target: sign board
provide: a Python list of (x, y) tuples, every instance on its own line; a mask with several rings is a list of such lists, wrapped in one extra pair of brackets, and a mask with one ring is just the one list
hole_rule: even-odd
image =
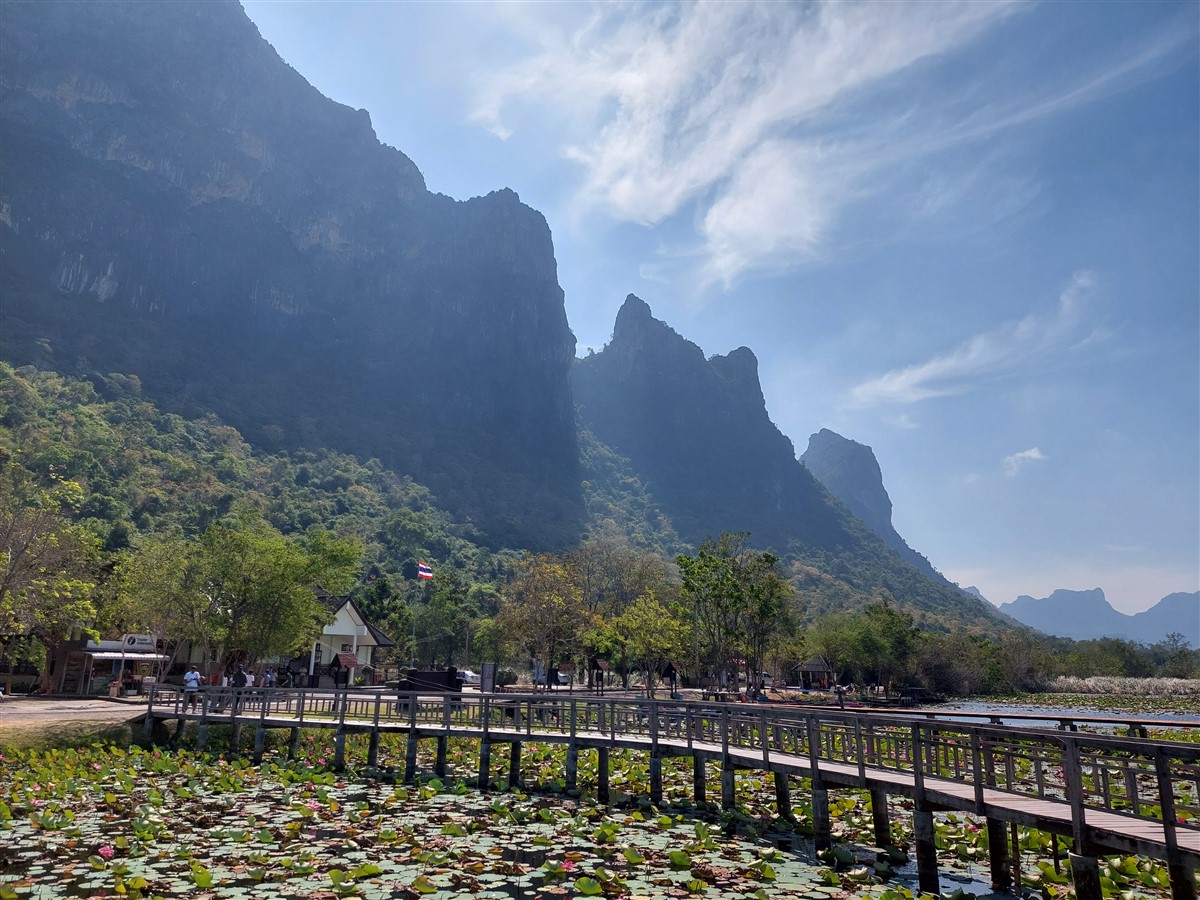
[(483, 693), (493, 693), (495, 690), (495, 678), (497, 667), (496, 662), (483, 662), (480, 683), (480, 691)]
[(153, 652), (156, 648), (156, 640), (153, 635), (145, 634), (124, 634), (121, 639), (122, 648), (129, 651), (137, 651), (141, 652), (148, 651)]

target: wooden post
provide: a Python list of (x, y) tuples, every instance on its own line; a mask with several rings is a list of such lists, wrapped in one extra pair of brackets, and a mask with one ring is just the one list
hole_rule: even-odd
[(435, 774), (440, 778), (445, 778), (447, 773), (448, 739), (448, 735), (441, 735), (436, 740)]
[(1099, 861), (1095, 856), (1078, 854), (1072, 851), (1068, 854), (1076, 900), (1101, 900), (1103, 896), (1099, 873)]
[(209, 697), (207, 692), (202, 692), (200, 697), (201, 703), (201, 717), (198, 729), (196, 747), (197, 751), (202, 751), (205, 747), (207, 742), (209, 727), (208, 721), (209, 703)]
[(1160, 807), (1163, 819), (1164, 837), (1166, 848), (1166, 859), (1173, 900), (1195, 900), (1196, 894), (1192, 873), (1184, 863), (1182, 855), (1179, 849), (1176, 828), (1176, 815), (1174, 799), (1174, 786), (1165, 749), (1158, 746), (1154, 752)]
[(567, 792), (577, 792), (578, 770), (578, 761), (579, 749), (577, 744), (572, 742), (568, 744), (566, 762), (566, 777), (565, 788)]
[[(340, 772), (345, 769), (345, 728), (344, 724), (348, 705), (348, 692), (344, 690), (340, 695), (340, 706), (338, 722), (336, 728), (334, 746), (334, 770)], [(335, 703), (337, 700), (337, 695), (335, 695)]]
[(490, 765), (491, 741), (485, 738), (481, 742), (480, 747), (478, 781), (478, 789), (482, 791), (489, 791), (490, 783)]
[(256, 729), (253, 754), (253, 761), (255, 765), (260, 765), (265, 751), (265, 743), (266, 729), (261, 720)]
[(414, 729), (410, 729), (407, 735), (405, 769), (404, 780), (406, 784), (414, 784), (416, 779), (419, 744), (419, 733)]
[[(521, 756), (522, 746), (520, 741), (513, 741), (510, 745), (510, 756), (508, 776), (508, 783), (511, 788), (518, 788), (520, 784), (521, 768)], [(570, 761), (568, 758), (568, 769), (570, 766)]]
[(662, 772), (662, 760), (658, 749), (655, 745), (650, 752), (649, 766), (650, 786), (650, 800), (656, 805), (661, 805), (663, 797)]
[(240, 749), (243, 725), (240, 720), (235, 720), (233, 726), (231, 740), (231, 752), (236, 755), (240, 753)]
[(610, 796), (610, 781), (609, 748), (600, 746), (597, 750), (598, 762), (598, 775), (597, 798), (600, 803), (608, 804)]
[(829, 810), (828, 789), (817, 779), (813, 779), (811, 783), (812, 787), (812, 809), (814, 832), (814, 848), (819, 851), (828, 849), (832, 846), (830, 814)]
[(972, 778), (975, 797), (975, 809), (976, 815), (983, 815), (985, 811), (985, 785), (986, 777), (983, 768), (982, 743), (978, 728), (972, 728), (970, 731), (971, 743)]
[(147, 705), (145, 717), (143, 721), (143, 737), (148, 739), (152, 736), (154, 719), (152, 712), (158, 688), (157, 684), (153, 684), (147, 699)]
[(346, 734), (344, 725), (340, 724), (335, 728), (333, 770), (339, 772), (343, 771), (345, 767), (345, 748)]
[(704, 758), (698, 754), (693, 757), (693, 782), (694, 802), (696, 806), (703, 806), (707, 804), (706, 791), (706, 764)]
[(722, 797), (722, 809), (731, 811), (736, 805), (736, 794), (735, 769), (731, 758), (727, 756), (722, 759), (721, 775)]
[(819, 735), (819, 726), (815, 718), (810, 714), (806, 718), (807, 745), (811, 780), (812, 809), (814, 830), (814, 846), (817, 851), (829, 849), (832, 845), (828, 798), (828, 792), (821, 779), (819, 763), (820, 748)]
[(790, 787), (787, 772), (777, 771), (773, 773), (778, 815), (785, 820), (794, 821), (790, 798)]
[(288, 757), (289, 761), (295, 761), (298, 755), (298, 751), (300, 735), (300, 727), (292, 727), (290, 730), (290, 736), (288, 748)]
[(913, 813), (915, 850), (918, 875), (918, 885), (921, 893), (940, 894), (938, 865), (934, 837), (934, 824), (932, 811), (923, 806), (916, 806)]
[(256, 729), (253, 756), (253, 761), (255, 765), (260, 765), (265, 751), (265, 742), (266, 730), (265, 721), (268, 705), (268, 700), (264, 695), (261, 705), (259, 722)]
[(1018, 826), (1015, 822), (1010, 824), (1010, 857), (1012, 865), (1012, 880), (1019, 890), (1022, 884), (1021, 862), (1021, 858)]
[(995, 892), (1008, 893), (1012, 886), (1013, 881), (1005, 832), (1005, 823), (1001, 820), (989, 817), (986, 822), (991, 880), (991, 886)]
[(885, 789), (879, 788), (872, 788), (870, 792), (872, 812), (873, 829), (876, 845), (883, 849), (892, 845), (888, 805), (888, 795)]
[(373, 768), (378, 766), (378, 753), (380, 737), (379, 724), (381, 710), (382, 694), (376, 693), (374, 700), (373, 724), (369, 739), (367, 765)]

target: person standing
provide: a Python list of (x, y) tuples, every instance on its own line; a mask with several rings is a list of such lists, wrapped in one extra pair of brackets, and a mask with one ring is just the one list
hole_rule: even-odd
[(193, 663), (183, 677), (184, 690), (186, 701), (185, 706), (193, 708), (196, 706), (199, 695), (199, 689), (202, 678), (197, 666)]
[(230, 681), (231, 685), (234, 689), (234, 693), (233, 714), (236, 715), (240, 712), (242, 703), (242, 694), (248, 683), (248, 676), (243, 664), (239, 664)]

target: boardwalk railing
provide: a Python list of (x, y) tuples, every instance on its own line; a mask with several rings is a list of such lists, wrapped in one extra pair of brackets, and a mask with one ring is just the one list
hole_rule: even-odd
[(785, 778), (794, 774), (813, 779), (814, 790), (852, 786), (913, 797), (918, 809), (954, 809), (1071, 835), (1077, 848), (1102, 846), (1164, 858), (1177, 874), (1200, 863), (1200, 745), (1041, 728), (934, 720), (918, 715), (752, 704), (644, 700), (548, 694), (440, 694), (280, 689), (203, 689), (193, 706), (181, 691), (157, 685), (148, 698), (149, 717), (214, 724), (257, 725), (259, 734), (272, 728), (322, 728), (371, 733), (375, 747), (380, 733), (408, 733), (411, 779), (418, 739), (458, 736), (512, 745), (517, 760), (521, 741), (564, 742), (575, 755), (582, 749), (626, 748), (649, 751), (652, 761), (672, 755), (693, 757), (698, 767), (697, 797), (703, 789), (703, 760), (720, 761), (723, 772), (752, 767)]

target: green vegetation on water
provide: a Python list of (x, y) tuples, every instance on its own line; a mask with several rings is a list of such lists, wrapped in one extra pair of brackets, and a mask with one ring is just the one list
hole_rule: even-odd
[[(836, 847), (817, 860), (805, 838), (813, 823), (803, 782), (794, 796), (793, 822), (775, 815), (772, 783), (762, 774), (738, 772), (736, 809), (730, 813), (691, 804), (691, 767), (683, 760), (663, 760), (664, 803), (656, 808), (646, 799), (648, 767), (643, 754), (612, 752), (612, 805), (600, 806), (589, 795), (596, 777), (594, 753), (580, 754), (580, 793), (563, 794), (564, 748), (531, 743), (523, 746), (522, 790), (508, 790), (503, 754), (497, 754), (490, 793), (469, 787), (478, 766), (474, 741), (451, 741), (446, 779), (424, 777), (411, 787), (396, 783), (404, 744), (384, 737), (379, 768), (331, 772), (328, 734), (304, 731), (294, 763), (271, 755), (259, 768), (238, 757), (154, 748), (94, 746), (80, 749), (4, 751), (0, 758), (0, 897), (263, 897), (282, 898), (467, 896), (548, 898), (561, 896), (658, 897), (704, 896), (774, 898), (859, 895), (912, 896), (903, 848), (911, 838), (901, 804), (892, 810), (894, 849), (872, 848), (870, 797), (850, 790), (830, 797)], [(986, 835), (981, 821), (949, 815), (938, 820), (936, 838), (944, 881), (986, 881)], [(1050, 836), (1020, 829), (1023, 883), (1049, 899), (1070, 892), (1062, 840), (1056, 865)], [(1106, 895), (1165, 897), (1169, 887), (1164, 866), (1148, 860), (1111, 858), (1102, 867)], [(351, 737), (350, 758), (365, 758), (364, 739)], [(422, 772), (433, 768), (431, 750), (418, 760)], [(214, 741), (228, 740), (228, 731), (213, 728)]]

